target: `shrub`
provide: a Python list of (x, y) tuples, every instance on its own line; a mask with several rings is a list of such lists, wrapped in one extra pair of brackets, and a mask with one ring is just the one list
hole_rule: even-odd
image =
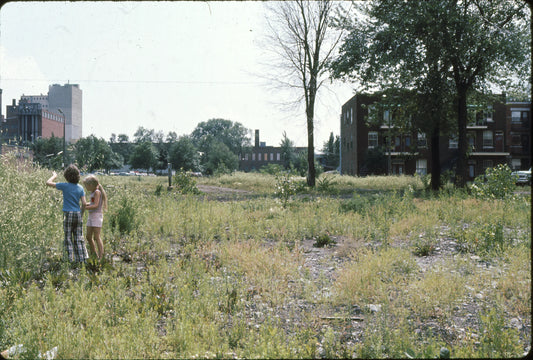
[(111, 228), (117, 230), (122, 235), (130, 233), (138, 227), (138, 223), (136, 219), (136, 211), (135, 207), (131, 204), (127, 197), (123, 197), (120, 202), (120, 207), (110, 214), (110, 222)]
[(297, 189), (296, 184), (288, 173), (284, 173), (276, 175), (276, 183), (275, 194), (282, 202), (283, 208), (287, 208), (286, 207), (290, 198), (295, 194)]
[(186, 172), (182, 169), (176, 173), (175, 177), (174, 175), (174, 180), (177, 191), (182, 194), (196, 194), (194, 195), (200, 194), (200, 192), (196, 185), (196, 181), (190, 173)]
[(324, 193), (334, 193), (337, 191), (334, 187), (335, 184), (336, 186), (336, 181), (334, 176), (321, 176), (317, 181), (317, 190)]
[(512, 196), (515, 185), (515, 180), (509, 167), (505, 164), (500, 164), (493, 168), (487, 168), (485, 174), (476, 178), (471, 188), (473, 195), (480, 198), (487, 198), (504, 199)]
[(326, 233), (325, 233), (318, 236), (314, 244), (313, 245), (314, 247), (321, 248), (328, 246), (334, 245), (336, 242)]

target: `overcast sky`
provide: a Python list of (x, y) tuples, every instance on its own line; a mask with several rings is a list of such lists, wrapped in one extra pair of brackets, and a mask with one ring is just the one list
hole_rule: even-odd
[[(265, 32), (265, 4), (261, 2), (194, 2), (9, 2), (0, 9), (0, 86), (3, 90), (2, 113), (5, 117), (5, 107), (22, 95), (46, 94), (50, 84), (79, 84), (83, 92), (83, 137), (93, 134), (108, 140), (112, 133), (132, 136), (139, 126), (166, 133), (173, 131), (180, 135), (190, 134), (199, 122), (220, 118), (238, 122), (251, 130), (259, 129), (261, 140), (278, 147), (284, 130), (296, 146), (307, 146), (304, 109), (289, 111), (281, 106), (287, 95), (275, 92), (260, 77), (265, 72), (263, 46)], [(316, 109), (315, 145), (319, 150), (331, 132), (338, 136), (341, 105), (353, 95), (352, 86), (334, 82), (322, 95)]]

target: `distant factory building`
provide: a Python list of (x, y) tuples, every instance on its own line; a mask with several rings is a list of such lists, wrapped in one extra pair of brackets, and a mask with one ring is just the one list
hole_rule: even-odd
[(33, 142), (38, 138), (48, 138), (52, 136), (65, 137), (67, 143), (73, 143), (82, 137), (82, 91), (77, 84), (68, 84), (62, 85), (54, 84), (49, 87), (48, 95), (22, 95), (18, 103), (13, 99), (11, 105), (6, 106), (6, 116), (1, 122), (0, 127), (3, 141), (15, 141), (24, 144)]

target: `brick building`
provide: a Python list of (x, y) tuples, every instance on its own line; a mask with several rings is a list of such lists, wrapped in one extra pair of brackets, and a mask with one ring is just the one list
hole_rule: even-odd
[[(428, 146), (427, 135), (423, 133), (398, 133), (394, 127), (390, 112), (383, 111), (378, 115), (382, 123), (371, 125), (367, 120), (370, 112), (374, 109), (373, 104), (378, 102), (382, 97), (382, 94), (356, 94), (342, 106), (340, 123), (341, 169), (342, 174), (361, 176), (376, 174), (426, 174), (431, 172), (431, 156)], [(530, 128), (530, 103), (506, 103), (503, 95), (491, 105), (469, 106), (468, 111), (467, 137), (469, 146), (468, 171), (467, 178), (471, 180), (484, 173), (486, 168), (504, 163), (515, 169), (529, 168), (531, 163)], [(454, 170), (458, 155), (458, 143), (456, 135), (440, 137), (440, 161), (442, 171)], [(388, 164), (380, 168), (372, 166), (376, 158), (371, 158), (371, 153), (382, 148), (381, 159)], [(392, 138), (392, 146), (388, 149), (389, 137)]]
[(82, 137), (82, 92), (78, 84), (68, 84), (62, 85), (54, 84), (49, 87), (48, 95), (22, 95), (18, 103), (14, 98), (12, 104), (6, 107), (6, 117), (1, 123), (2, 138), (6, 141), (14, 140), (18, 142), (29, 143), (40, 137), (48, 138), (53, 135), (57, 137), (64, 137), (68, 143), (74, 142)]
[[(254, 146), (244, 153), (240, 155), (239, 170), (244, 171), (249, 171), (258, 170), (262, 167), (271, 164), (283, 165), (283, 162), (281, 154), (281, 147), (267, 146), (264, 142), (260, 142), (259, 130), (255, 130), (255, 141)], [(294, 147), (295, 152), (307, 152), (307, 147)]]

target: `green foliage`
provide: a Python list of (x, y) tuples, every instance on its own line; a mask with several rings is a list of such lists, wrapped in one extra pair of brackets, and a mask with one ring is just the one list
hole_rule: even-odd
[(287, 207), (289, 201), (296, 193), (297, 186), (294, 180), (290, 175), (291, 174), (284, 172), (286, 173), (280, 173), (276, 175), (275, 196), (281, 200), (283, 208)]
[(35, 140), (32, 144), (32, 149), (34, 157), (34, 161), (42, 166), (45, 166), (49, 168), (60, 169), (63, 161), (62, 153), (60, 154), (63, 150), (63, 138), (53, 136), (49, 138), (39, 138)]
[(337, 189), (335, 188), (336, 182), (335, 176), (329, 176), (325, 175), (327, 176), (322, 176), (318, 178), (316, 188), (319, 192), (328, 194), (332, 194), (337, 193)]
[(198, 152), (193, 142), (190, 137), (182, 136), (175, 142), (172, 145), (169, 152), (169, 160), (172, 164), (173, 168), (180, 169), (187, 171), (197, 171), (199, 167), (199, 157)]
[(340, 155), (340, 137), (338, 136), (334, 137), (334, 133), (330, 133), (328, 140), (323, 144), (322, 151), (324, 153), (323, 164), (324, 168), (328, 170), (335, 170), (339, 167)]
[(487, 255), (493, 253), (502, 253), (505, 249), (511, 245), (510, 240), (504, 233), (504, 227), (501, 221), (496, 221), (493, 223), (483, 224), (479, 224), (459, 230), (457, 237), (459, 247), (463, 251), (483, 255)]
[(510, 168), (507, 164), (500, 164), (493, 168), (487, 168), (484, 176), (478, 176), (470, 188), (471, 191), (476, 197), (489, 199), (504, 199), (512, 196), (515, 189), (515, 179)]
[(211, 143), (207, 153), (204, 156), (203, 164), (206, 174), (225, 174), (230, 173), (234, 171), (238, 168), (238, 156), (232, 152), (228, 146), (221, 142), (215, 141)]
[(485, 358), (507, 358), (514, 357), (521, 352), (520, 340), (518, 331), (516, 329), (510, 328), (505, 324), (505, 319), (500, 308), (492, 308), (485, 314), (480, 315), (481, 319), (481, 326), (480, 331), (481, 335), (480, 342), (479, 356)]
[(328, 233), (323, 233), (317, 237), (315, 242), (313, 245), (314, 247), (321, 248), (330, 246), (336, 244), (336, 241), (332, 239)]
[(289, 169), (293, 167), (296, 159), (296, 154), (294, 149), (294, 145), (293, 141), (288, 138), (286, 133), (284, 130), (280, 146), (280, 157), (282, 162), (285, 169)]
[(262, 167), (261, 166), (260, 173), (264, 174), (275, 175), (281, 173), (283, 169), (282, 165), (269, 163), (269, 164), (266, 165)]
[(139, 223), (137, 218), (137, 209), (132, 203), (128, 197), (124, 196), (119, 202), (119, 207), (113, 211), (109, 213), (110, 224), (111, 228), (117, 231), (122, 235), (129, 234), (138, 228)]
[(157, 154), (156, 150), (154, 146), (150, 141), (144, 141), (136, 144), (130, 156), (129, 161), (130, 165), (134, 168), (139, 169), (144, 169), (148, 171), (156, 165), (156, 158)]
[(192, 175), (184, 170), (185, 169), (180, 169), (180, 171), (177, 171), (174, 177), (174, 185), (178, 192), (182, 194), (192, 194), (196, 195), (201, 193), (197, 187), (196, 181)]
[(92, 172), (96, 170), (103, 169), (107, 170), (114, 169), (121, 167), (123, 160), (120, 155), (114, 153), (108, 143), (102, 138), (98, 139), (93, 134), (88, 137), (79, 139), (73, 146), (74, 148), (74, 152), (77, 164), (82, 168), (86, 168), (88, 172)]

